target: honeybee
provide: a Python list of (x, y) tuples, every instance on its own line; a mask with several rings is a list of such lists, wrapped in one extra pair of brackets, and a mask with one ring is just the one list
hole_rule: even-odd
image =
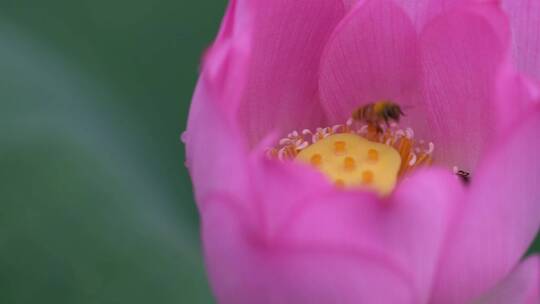
[(392, 121), (399, 122), (400, 119), (404, 114), (400, 106), (390, 101), (378, 101), (380, 102), (371, 103), (367, 104), (356, 109), (352, 114), (353, 120), (366, 122), (367, 124), (376, 128), (377, 132), (381, 133), (383, 131), (380, 125), (384, 122), (388, 127), (391, 120)]

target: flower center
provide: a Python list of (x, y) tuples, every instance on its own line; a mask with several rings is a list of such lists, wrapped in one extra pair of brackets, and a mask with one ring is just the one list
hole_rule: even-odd
[(330, 135), (304, 149), (297, 154), (296, 160), (313, 165), (324, 174), (339, 187), (363, 187), (374, 190), (384, 195), (390, 193), (396, 184), (397, 177), (401, 164), (401, 157), (395, 148), (379, 143), (372, 142), (358, 135), (344, 133)]
[(413, 129), (399, 129), (396, 125), (388, 126), (375, 126), (367, 124), (360, 124), (350, 119), (346, 123), (331, 127), (319, 128), (314, 132), (306, 129), (301, 132), (294, 131), (280, 141), (278, 147), (268, 150), (268, 157), (286, 161), (297, 161), (311, 165), (320, 171), (339, 187), (348, 188), (360, 188), (372, 190), (382, 195), (391, 193), (398, 179), (420, 166), (431, 164), (434, 147), (433, 143), (426, 144), (423, 140), (415, 141)]

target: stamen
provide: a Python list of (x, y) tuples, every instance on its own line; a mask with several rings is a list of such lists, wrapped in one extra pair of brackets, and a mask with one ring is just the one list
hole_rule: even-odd
[(358, 134), (364, 135), (368, 133), (368, 125), (366, 125), (362, 126), (358, 131)]
[(405, 131), (408, 138), (411, 139), (414, 137), (414, 132), (411, 128), (407, 128)]
[(429, 154), (425, 153), (424, 154), (420, 154), (422, 155), (416, 160), (416, 164), (418, 165), (427, 164), (429, 165), (431, 163), (427, 163), (431, 158), (430, 159)]
[(281, 145), (285, 145), (290, 143), (292, 141), (288, 138), (284, 138), (280, 140), (279, 143)]
[(428, 151), (425, 152), (428, 154), (432, 154), (434, 150), (434, 145), (431, 141), (429, 144), (429, 148)]
[[(371, 188), (376, 188), (382, 193), (388, 193), (393, 187), (393, 183), (384, 182), (384, 188), (379, 179), (386, 180), (389, 175), (378, 170), (382, 168), (379, 162), (385, 164), (388, 160), (381, 153), (379, 148), (364, 147), (359, 150), (352, 143), (357, 141), (347, 137), (333, 137), (339, 135), (359, 136), (375, 144), (380, 144), (384, 147), (394, 149), (400, 158), (397, 168), (397, 178), (402, 177), (418, 167), (430, 165), (433, 160), (433, 153), (435, 148), (433, 143), (414, 139), (414, 131), (410, 128), (400, 129), (394, 124), (388, 126), (382, 125), (378, 127), (373, 125), (360, 123), (349, 118), (346, 123), (323, 128), (318, 128), (314, 131), (305, 128), (300, 132), (294, 131), (279, 141), (279, 146), (266, 152), (269, 157), (285, 161), (302, 158), (305, 162), (318, 168), (326, 174), (334, 176), (333, 181), (337, 186), (346, 188), (356, 185), (367, 185)], [(328, 150), (318, 148), (314, 150), (312, 147), (319, 142), (324, 142), (330, 140), (322, 146), (327, 146)], [(308, 151), (313, 151), (303, 156)]]
[(414, 166), (414, 165), (416, 162), (417, 158), (416, 154), (412, 153), (413, 154), (410, 154), (409, 166)]
[(302, 150), (309, 146), (309, 143), (307, 141), (303, 141), (303, 142), (297, 144), (297, 148), (300, 150)]

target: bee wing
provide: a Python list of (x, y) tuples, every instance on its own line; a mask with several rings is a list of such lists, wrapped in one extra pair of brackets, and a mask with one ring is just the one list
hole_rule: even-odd
[(409, 112), (407, 111), (413, 110), (419, 107), (418, 105), (414, 105), (408, 104), (409, 105), (400, 106), (400, 115), (406, 116), (404, 112)]

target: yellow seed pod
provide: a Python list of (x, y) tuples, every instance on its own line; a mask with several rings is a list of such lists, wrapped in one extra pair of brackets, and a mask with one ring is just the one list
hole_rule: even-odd
[(398, 174), (401, 164), (401, 158), (398, 152), (392, 147), (379, 143), (373, 142), (355, 134), (345, 133), (332, 135), (320, 140), (303, 150), (296, 156), (296, 160), (304, 163), (311, 164), (323, 173), (334, 183), (339, 187), (350, 188), (361, 188), (372, 189), (382, 195), (386, 195), (390, 193), (395, 186)]

